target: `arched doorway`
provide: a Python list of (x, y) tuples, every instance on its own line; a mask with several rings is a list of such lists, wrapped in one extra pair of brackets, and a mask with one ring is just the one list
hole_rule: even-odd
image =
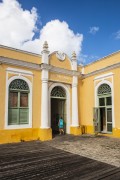
[(65, 127), (64, 126), (66, 132), (66, 93), (64, 88), (60, 86), (57, 86), (53, 88), (51, 92), (51, 96), (50, 94), (51, 98), (51, 124), (52, 132), (55, 134), (59, 133), (58, 124), (59, 118), (62, 117), (64, 119)]
[(111, 133), (112, 131), (112, 97), (111, 88), (108, 84), (104, 83), (102, 84), (98, 87), (97, 93), (98, 103), (98, 111), (99, 115), (98, 113), (99, 121), (99, 131), (105, 133)]

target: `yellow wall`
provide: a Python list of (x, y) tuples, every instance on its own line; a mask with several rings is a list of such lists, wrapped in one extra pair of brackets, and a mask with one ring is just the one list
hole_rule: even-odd
[(80, 84), (78, 97), (79, 101), (79, 105), (80, 109), (79, 114), (81, 125), (92, 125), (93, 115), (94, 99), (94, 86), (93, 77), (88, 77), (90, 78), (87, 78), (83, 80), (79, 80), (79, 86)]
[[(117, 133), (119, 137), (120, 131), (120, 95), (120, 68), (117, 68), (110, 71), (107, 71), (103, 73), (100, 73), (96, 75), (88, 77), (82, 80), (79, 80), (79, 113), (80, 121), (81, 125), (84, 125), (89, 129), (88, 132), (95, 130), (93, 128), (93, 107), (95, 107), (95, 87), (98, 83), (102, 81), (103, 80), (94, 81), (94, 78), (98, 76), (112, 72), (113, 74), (113, 80), (114, 104), (114, 115), (115, 127), (113, 130), (113, 136), (114, 134), (116, 138), (118, 136), (116, 135)], [(112, 80), (109, 76), (109, 78), (105, 78), (105, 80), (107, 80), (110, 82), (112, 82)], [(91, 129), (93, 130), (90, 130)]]
[(86, 65), (84, 68), (85, 74), (95, 71), (99, 69), (101, 69), (108, 66), (115, 64), (120, 62), (120, 52), (116, 53), (112, 54), (114, 55), (110, 55), (105, 58), (99, 60), (90, 64)]
[(50, 56), (49, 63), (50, 61), (50, 64), (56, 67), (62, 68), (65, 69), (71, 70), (71, 64), (69, 58), (66, 56), (65, 60), (62, 61), (60, 60), (56, 57), (56, 53), (52, 53)]
[(6, 47), (7, 48), (3, 47), (0, 47), (0, 56), (1, 56), (14, 59), (19, 60), (20, 60), (33, 63), (40, 64), (41, 64), (41, 56), (39, 55), (35, 55), (34, 53), (34, 55), (31, 53), (27, 53), (23, 51), (19, 52), (21, 51), (16, 51), (15, 49), (11, 50), (13, 49), (9, 49)]
[(72, 84), (72, 77), (67, 75), (56, 73), (52, 73), (52, 71), (49, 75), (49, 79), (52, 81), (61, 82), (65, 83)]
[(114, 76), (114, 104), (115, 118), (115, 127), (120, 128), (120, 68), (115, 69), (113, 70)]

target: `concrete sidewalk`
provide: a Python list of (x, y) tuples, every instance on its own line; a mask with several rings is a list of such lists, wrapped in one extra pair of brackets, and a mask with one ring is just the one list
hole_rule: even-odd
[(120, 139), (116, 138), (107, 137), (98, 135), (99, 136), (89, 135), (85, 135), (85, 134), (81, 136), (77, 136), (69, 135), (61, 136), (59, 135), (52, 139), (54, 140), (46, 142), (45, 143), (53, 147), (60, 149), (76, 154), (90, 158), (113, 165), (119, 167), (120, 167)]

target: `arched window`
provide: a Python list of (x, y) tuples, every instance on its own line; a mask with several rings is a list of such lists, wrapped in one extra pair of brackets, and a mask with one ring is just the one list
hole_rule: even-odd
[(21, 79), (18, 79), (14, 80), (10, 83), (9, 88), (9, 101), (8, 105), (9, 103), (8, 110), (8, 125), (13, 125), (28, 124), (29, 122), (29, 88), (28, 84), (23, 80)]
[(97, 92), (99, 99), (99, 106), (105, 106), (112, 105), (111, 89), (111, 87), (109, 85), (104, 83), (105, 84), (100, 85)]
[(98, 95), (110, 94), (111, 92), (111, 87), (109, 85), (104, 83), (105, 84), (100, 85), (100, 87), (98, 89)]
[(59, 98), (66, 98), (66, 94), (64, 89), (62, 87), (58, 86), (56, 87), (54, 87), (51, 93), (51, 97), (53, 97), (56, 98), (54, 97)]
[(112, 95), (111, 88), (108, 84), (104, 83), (100, 85), (97, 92), (98, 98), (98, 111), (99, 113), (98, 118), (99, 118), (98, 122), (99, 122), (98, 124), (100, 131), (104, 133), (105, 131), (105, 133), (108, 132), (112, 132)]

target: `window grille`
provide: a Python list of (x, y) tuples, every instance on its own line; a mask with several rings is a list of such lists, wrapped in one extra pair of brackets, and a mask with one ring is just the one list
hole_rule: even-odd
[(99, 86), (101, 87), (98, 88), (98, 95), (108, 94), (111, 93), (111, 87), (107, 84), (103, 84)]
[(56, 87), (54, 87), (51, 93), (51, 97), (64, 97), (65, 99), (66, 95), (65, 91), (62, 87), (58, 86)]
[(15, 79), (17, 80), (13, 80), (10, 84), (9, 89), (12, 90), (25, 90), (29, 91), (29, 89), (28, 85), (25, 81), (20, 79)]

